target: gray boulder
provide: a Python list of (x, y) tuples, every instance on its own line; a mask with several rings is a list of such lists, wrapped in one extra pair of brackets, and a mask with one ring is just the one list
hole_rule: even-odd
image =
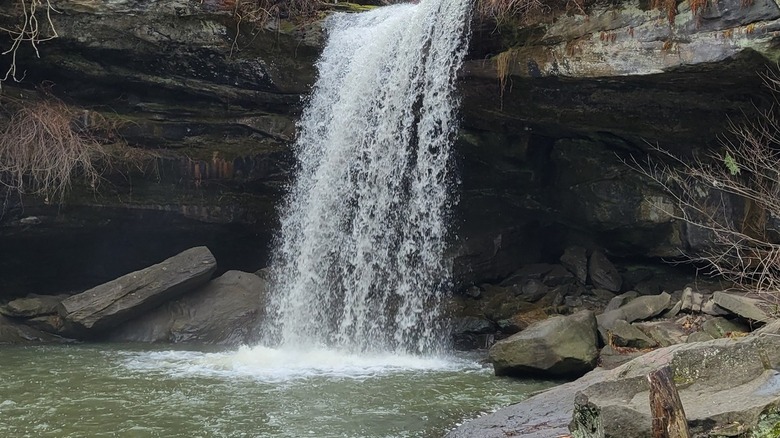
[(715, 292), (713, 295), (713, 301), (719, 306), (743, 318), (760, 322), (768, 322), (774, 319), (769, 314), (772, 306), (768, 303), (762, 300), (747, 297), (723, 292)]
[(69, 340), (63, 338), (37, 329), (26, 325), (15, 322), (8, 318), (0, 315), (0, 344), (23, 344), (45, 342), (65, 342)]
[(537, 302), (549, 292), (549, 288), (545, 284), (538, 280), (534, 279), (528, 279), (519, 284), (519, 289), (520, 293), (519, 297), (525, 301), (530, 302)]
[(493, 345), (489, 352), (489, 361), (493, 363), (496, 375), (529, 375), (566, 376), (582, 374), (595, 366), (598, 355), (596, 327), (596, 320), (593, 312), (585, 310), (569, 316), (556, 316), (533, 324), (524, 330)]
[(613, 292), (619, 292), (622, 286), (622, 278), (616, 268), (607, 258), (602, 251), (597, 250), (590, 256), (589, 267), (589, 274), (591, 283), (594, 287), (599, 288), (606, 289)]
[(46, 332), (61, 336), (67, 336), (64, 319), (59, 314), (50, 314), (48, 315), (44, 315), (38, 316), (24, 320), (25, 324), (33, 328)]
[(560, 258), (561, 264), (573, 274), (580, 283), (585, 284), (587, 279), (588, 267), (587, 251), (585, 248), (577, 246), (573, 246), (565, 249), (564, 253)]
[(660, 314), (668, 309), (672, 297), (668, 293), (663, 293), (655, 296), (643, 296), (635, 298), (626, 304), (614, 310), (609, 311), (597, 316), (598, 328), (604, 342), (607, 342), (607, 332), (611, 329), (616, 321), (623, 320), (629, 323), (640, 320), (647, 319)]
[(216, 259), (206, 247), (197, 247), (185, 251), (158, 264), (126, 275), (119, 278), (63, 300), (58, 307), (58, 312), (64, 319), (68, 332), (89, 336), (90, 332), (94, 335), (101, 330), (114, 327), (204, 284), (209, 280), (216, 269)]
[(629, 291), (611, 298), (604, 310), (604, 314), (605, 313), (615, 310), (621, 307), (640, 295), (635, 291)]
[(57, 307), (62, 300), (68, 296), (64, 295), (51, 296), (41, 295), (31, 295), (27, 297), (15, 299), (0, 307), (0, 314), (12, 317), (30, 318), (43, 315), (47, 315), (56, 313)]
[[(610, 304), (614, 298), (618, 297), (614, 293), (605, 289), (600, 289), (596, 288), (591, 290), (591, 294), (600, 300), (602, 300)], [(623, 303), (622, 302), (617, 305), (613, 308), (619, 308)], [(609, 309), (612, 310), (614, 309)]]
[(561, 265), (554, 265), (553, 269), (544, 276), (543, 283), (550, 287), (554, 287), (572, 283), (574, 278), (573, 274), (567, 269)]
[[(777, 334), (779, 323), (765, 336), (751, 335), (738, 340), (724, 339), (687, 344), (680, 344), (652, 351), (612, 370), (597, 369), (575, 381), (555, 387), (516, 404), (469, 422), (448, 433), (446, 438), (496, 438), (510, 436), (522, 436), (528, 438), (544, 438), (569, 435), (580, 438), (632, 437), (631, 438), (651, 437), (651, 423), (647, 374), (666, 365), (671, 366), (691, 431), (691, 436), (775, 436), (763, 433), (779, 424), (780, 393), (776, 389), (780, 375), (777, 370), (780, 366), (780, 338)], [(721, 432), (740, 424), (741, 434), (726, 435)], [(597, 429), (604, 434), (593, 434)]]
[(109, 339), (115, 341), (154, 342), (171, 342), (175, 343), (194, 342), (209, 344), (235, 345), (252, 341), (260, 319), (265, 309), (268, 286), (267, 281), (253, 274), (239, 271), (229, 271), (198, 289), (166, 304), (140, 317), (124, 323), (110, 333)]
[[(474, 316), (463, 316), (452, 319), (452, 331), (453, 335), (466, 334), (488, 334), (496, 332), (496, 324), (487, 319)], [(507, 320), (502, 320), (498, 323), (502, 321), (509, 321)]]
[(651, 338), (657, 342), (660, 346), (665, 347), (685, 342), (688, 333), (679, 325), (672, 321), (654, 321), (650, 322), (634, 323), (635, 327), (641, 330)]

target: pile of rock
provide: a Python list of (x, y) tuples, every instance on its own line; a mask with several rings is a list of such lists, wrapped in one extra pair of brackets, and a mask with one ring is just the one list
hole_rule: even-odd
[[(488, 353), (496, 374), (523, 377), (582, 377), (534, 396), (522, 402), (469, 422), (450, 432), (447, 438), (521, 436), (533, 438), (568, 436), (583, 438), (623, 437), (652, 437), (647, 375), (667, 365), (672, 370), (692, 436), (778, 437), (780, 419), (780, 320), (776, 320), (777, 308), (763, 297), (715, 289), (707, 290), (703, 284), (677, 288), (675, 282), (655, 283), (626, 269), (618, 270), (598, 250), (590, 255), (586, 271), (581, 248), (566, 251), (556, 269), (565, 268), (569, 275), (544, 275), (537, 278), (543, 293), (521, 286), (516, 294), (507, 293), (507, 281), (497, 286), (481, 285), (459, 300), (464, 303), (486, 300), (472, 308), (474, 320), (489, 320), (497, 330), (491, 336), (500, 337), (508, 326), (490, 318), (501, 317), (513, 322), (533, 314), (539, 318), (527, 325), (513, 324), (515, 333), (494, 343)], [(516, 276), (519, 284), (527, 286), (530, 281), (526, 270)], [(504, 287), (504, 293), (495, 293), (495, 287)], [(516, 305), (522, 298), (529, 302), (522, 306)], [(576, 290), (576, 295), (561, 292)]]
[(721, 291), (712, 292), (692, 286), (680, 287), (680, 278), (654, 280), (635, 269), (619, 269), (599, 250), (589, 252), (579, 246), (567, 249), (560, 259), (560, 264), (538, 264), (525, 266), (497, 285), (485, 284), (472, 287), (455, 300), (454, 332), (456, 344), (461, 348), (490, 347), (489, 359), (498, 375), (561, 377), (582, 375), (596, 367), (613, 368), (653, 349), (688, 342), (698, 342), (727, 337), (741, 337), (774, 319), (775, 307), (759, 297)]
[(530, 324), (545, 319), (549, 316), (562, 313), (575, 313), (582, 310), (600, 311), (606, 304), (623, 287), (624, 281), (617, 269), (607, 258), (602, 251), (596, 250), (589, 255), (584, 247), (569, 247), (560, 258), (560, 264), (539, 263), (523, 266), (498, 284), (482, 284), (470, 287), (462, 294), (454, 299), (451, 313), (456, 315), (453, 321), (453, 334), (456, 347), (462, 349), (484, 348), (494, 341), (526, 329)]
[(266, 280), (252, 273), (229, 271), (215, 279), (211, 279), (217, 267), (215, 258), (206, 247), (196, 247), (185, 251), (160, 263), (126, 275), (78, 294), (53, 296), (32, 296), (13, 300), (0, 307), (0, 343), (21, 343), (34, 341), (103, 340), (153, 342), (193, 342), (223, 344), (237, 344), (249, 341), (265, 307), (265, 295), (268, 288)]

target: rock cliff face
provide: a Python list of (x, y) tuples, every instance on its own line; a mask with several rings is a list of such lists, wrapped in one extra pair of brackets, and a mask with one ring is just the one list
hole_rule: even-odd
[(530, 19), (524, 24), (477, 22), (472, 43), (472, 58), (464, 69), (462, 80), (464, 128), (460, 141), (462, 184), (461, 201), (462, 237), (487, 232), (497, 244), (493, 247), (496, 256), (488, 264), (495, 275), (503, 268), (500, 251), (523, 248), (520, 258), (549, 257), (549, 250), (560, 254), (562, 242), (605, 247), (614, 257), (672, 257), (704, 243), (689, 227), (661, 213), (654, 205), (673, 206), (670, 199), (625, 164), (632, 156), (642, 160), (657, 146), (686, 157), (719, 147), (718, 137), (727, 133), (729, 123), (750, 119), (772, 99), (759, 77), (778, 59), (779, 6), (772, 0), (751, 2), (725, 1), (709, 4), (693, 13), (688, 2), (677, 3), (673, 21), (667, 11), (653, 9), (645, 2), (622, 1), (593, 6), (586, 15), (562, 12), (550, 19)]
[[(614, 2), (588, 10), (586, 15), (564, 12), (518, 24), (475, 20), (471, 56), (462, 74), (463, 128), (457, 145), (460, 202), (455, 215), (457, 237), (453, 245), (458, 286), (503, 277), (521, 264), (556, 259), (567, 245), (602, 246), (613, 256), (640, 257), (670, 256), (692, 243), (685, 226), (657, 212), (652, 205), (670, 201), (622, 162), (632, 154), (644, 155), (653, 143), (683, 154), (715, 146), (728, 121), (748, 117), (769, 100), (758, 75), (777, 59), (780, 10), (772, 0), (723, 0), (693, 13), (687, 3), (679, 3), (673, 23), (666, 11), (653, 10), (641, 2)], [(276, 219), (275, 208), (294, 165), (289, 145), (294, 136), (296, 116), (315, 76), (314, 64), (322, 42), (319, 23), (293, 24), (284, 22), (263, 30), (241, 21), (214, 0), (90, 1), (58, 1), (52, 19), (60, 38), (40, 44), (40, 58), (24, 45), (16, 62), (27, 72), (22, 83), (4, 83), (5, 97), (34, 95), (35, 86), (45, 81), (50, 92), (69, 103), (117, 121), (118, 131), (134, 150), (153, 151), (141, 169), (117, 167), (97, 194), (77, 186), (61, 207), (35, 199), (10, 197), (0, 221), (0, 244), (9, 256), (0, 259), (0, 296), (86, 288), (150, 264), (191, 246), (209, 245), (225, 269), (253, 270), (263, 265)], [(0, 26), (14, 26), (19, 13), (0, 13)], [(7, 0), (0, 3), (7, 12), (15, 2)], [(11, 43), (0, 38), (0, 48)]]
[[(11, 197), (0, 222), (0, 239), (9, 256), (0, 260), (1, 295), (53, 289), (81, 289), (140, 268), (194, 245), (209, 245), (228, 268), (256, 269), (263, 263), (276, 218), (275, 207), (293, 161), (289, 148), (302, 98), (314, 79), (319, 29), (316, 25), (285, 28), (289, 31), (262, 31), (236, 21), (229, 8), (220, 7), (219, 2), (181, 0), (140, 2), (119, 0), (100, 2), (85, 0), (56, 2), (52, 20), (60, 37), (42, 44), (39, 60), (29, 46), (21, 46), (16, 63), (27, 72), (22, 83), (5, 82), (3, 90), (7, 97), (32, 94), (28, 90), (45, 81), (51, 93), (73, 105), (86, 108), (85, 118), (96, 112), (117, 123), (119, 133), (135, 151), (146, 151), (139, 166), (116, 165), (96, 194), (77, 186), (62, 206), (47, 205), (36, 199)], [(3, 17), (3, 24), (12, 27), (20, 19), (19, 11)], [(43, 265), (52, 267), (43, 274), (37, 273)]]

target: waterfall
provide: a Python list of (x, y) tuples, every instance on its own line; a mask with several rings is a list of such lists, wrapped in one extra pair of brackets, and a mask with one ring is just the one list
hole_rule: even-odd
[(272, 256), (274, 291), (268, 311), (267, 342), (289, 347), (322, 346), (359, 352), (382, 351), (429, 353), (442, 348), (441, 299), (449, 287), (451, 266), (445, 255), (448, 217), (453, 201), (451, 146), (457, 127), (454, 81), (467, 49), (471, 0), (423, 0), (418, 4), (398, 4), (358, 14), (335, 14), (326, 21), (327, 44), (317, 65), (319, 76), (300, 121), (295, 150), (299, 166), (281, 214), (281, 227)]

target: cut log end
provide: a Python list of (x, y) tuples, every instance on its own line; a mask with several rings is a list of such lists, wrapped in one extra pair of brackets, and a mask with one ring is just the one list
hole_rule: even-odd
[(650, 403), (652, 418), (652, 438), (691, 438), (684, 410), (676, 387), (673, 380), (673, 374), (671, 369), (668, 365), (650, 373), (647, 377), (650, 387)]

